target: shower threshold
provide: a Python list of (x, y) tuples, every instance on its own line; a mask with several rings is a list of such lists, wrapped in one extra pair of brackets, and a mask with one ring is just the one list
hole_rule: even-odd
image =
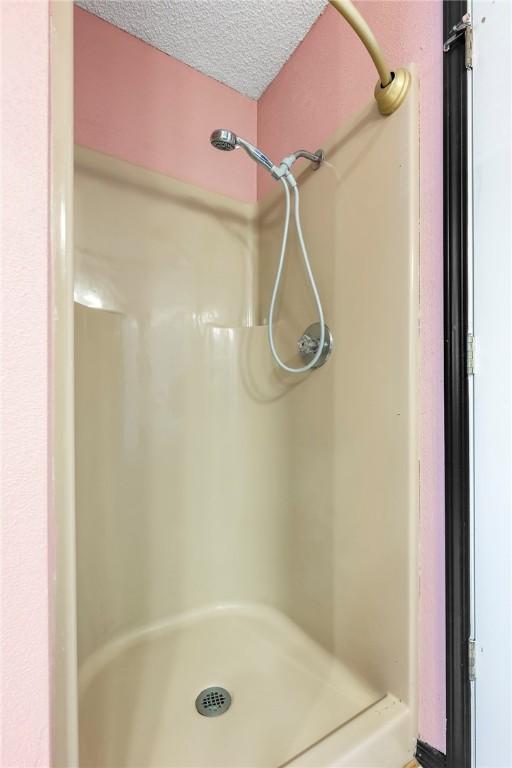
[[(384, 695), (357, 676), (310, 638), (280, 612), (263, 606), (231, 605), (206, 609), (120, 637), (91, 656), (82, 666), (80, 674), (80, 765), (98, 768), (132, 767), (201, 768), (265, 768), (282, 766), (380, 700)], [(232, 696), (231, 707), (220, 717), (202, 717), (194, 706), (198, 694), (208, 686), (223, 686)]]

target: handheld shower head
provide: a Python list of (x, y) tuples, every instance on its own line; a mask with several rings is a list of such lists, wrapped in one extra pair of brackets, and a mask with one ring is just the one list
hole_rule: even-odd
[(224, 151), (230, 151), (242, 147), (252, 159), (264, 166), (267, 170), (274, 174), (277, 170), (276, 167), (268, 157), (256, 147), (249, 142), (239, 137), (234, 133), (226, 129), (217, 129), (210, 135), (210, 143), (217, 149)]
[(237, 136), (229, 130), (221, 129), (217, 129), (210, 135), (210, 142), (213, 147), (222, 151), (231, 151), (237, 148)]

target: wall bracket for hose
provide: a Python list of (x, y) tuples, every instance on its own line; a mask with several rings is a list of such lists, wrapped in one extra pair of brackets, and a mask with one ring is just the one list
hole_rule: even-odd
[(320, 148), (315, 153), (311, 153), (306, 150), (299, 150), (293, 153), (296, 159), (303, 158), (309, 160), (312, 164), (313, 170), (318, 170), (325, 159), (325, 154), (324, 150)]
[(323, 149), (318, 149), (315, 154), (305, 150), (298, 150), (290, 155), (282, 159), (278, 166), (274, 166), (271, 172), (274, 178), (278, 180), (287, 175), (289, 179), (294, 179), (290, 174), (292, 166), (300, 157), (308, 160), (312, 163), (313, 170), (317, 170), (325, 160), (325, 153)]

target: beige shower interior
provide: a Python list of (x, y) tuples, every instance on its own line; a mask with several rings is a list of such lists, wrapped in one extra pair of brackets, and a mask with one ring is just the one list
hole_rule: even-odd
[[(297, 378), (277, 371), (268, 346), (266, 319), (282, 230), (283, 206), (280, 184), (259, 204), (241, 203), (81, 147), (76, 148), (75, 191), (76, 303), (76, 439), (80, 753), (82, 766), (229, 766), (364, 765), (381, 723), (392, 723), (398, 736), (387, 743), (381, 733), (379, 767), (404, 765), (412, 755), (416, 732), (416, 530), (418, 494), (416, 419), (418, 220), (418, 146), (416, 84), (401, 109), (385, 120), (371, 104), (325, 143), (328, 162), (316, 173), (307, 168), (299, 176), (303, 227), (336, 349), (324, 368)], [(296, 243), (292, 237), (278, 315), (277, 340), (286, 360), (298, 363), (291, 351), (315, 313)], [(232, 708), (220, 718), (201, 718), (193, 705), (198, 692), (209, 685), (222, 685), (233, 694)], [(204, 125), (205, 143), (214, 127)]]

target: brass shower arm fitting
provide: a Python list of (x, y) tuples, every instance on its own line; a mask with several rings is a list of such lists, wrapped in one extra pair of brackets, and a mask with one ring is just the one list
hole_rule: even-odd
[(381, 49), (372, 31), (363, 17), (350, 0), (328, 0), (331, 4), (347, 21), (356, 33), (366, 48), (372, 59), (379, 75), (379, 80), (376, 85), (374, 93), (379, 110), (384, 115), (390, 115), (401, 105), (407, 93), (411, 81), (410, 73), (405, 69), (399, 69), (393, 73), (388, 67)]

